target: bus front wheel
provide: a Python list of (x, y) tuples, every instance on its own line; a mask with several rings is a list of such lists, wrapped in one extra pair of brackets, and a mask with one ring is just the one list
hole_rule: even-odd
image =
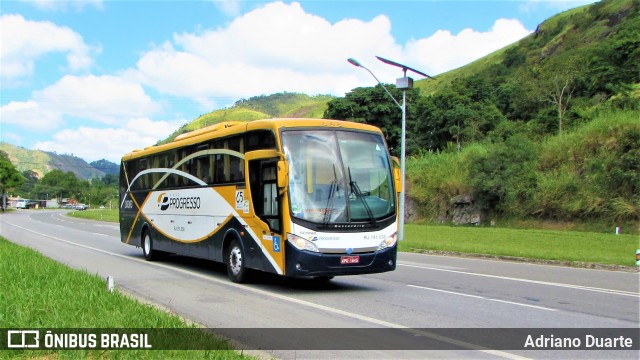
[(148, 231), (144, 231), (143, 235), (142, 244), (143, 255), (147, 261), (152, 261), (156, 259), (156, 253), (153, 249), (153, 242), (149, 231), (147, 230)]
[(232, 240), (227, 249), (225, 256), (225, 261), (227, 269), (228, 276), (230, 280), (236, 283), (242, 283), (245, 279), (245, 275), (246, 271), (244, 253), (241, 245), (238, 240)]

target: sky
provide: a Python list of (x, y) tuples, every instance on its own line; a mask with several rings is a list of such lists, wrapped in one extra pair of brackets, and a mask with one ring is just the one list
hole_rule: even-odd
[[(514, 42), (534, 31), (539, 23), (560, 12), (590, 3), (595, 0), (486, 0), (446, 1), (424, 0), (351, 0), (271, 1), (249, 0), (7, 0), (0, 2), (0, 141), (27, 148), (75, 155), (89, 162), (104, 159), (118, 163), (122, 155), (132, 150), (155, 144), (183, 125), (203, 114), (231, 106), (239, 99), (282, 92), (343, 96), (353, 88), (376, 85), (376, 81), (369, 73), (348, 63), (347, 58), (354, 58), (368, 68), (384, 83), (394, 83), (402, 74), (401, 69), (377, 61), (376, 55), (404, 64), (433, 76), (460, 67)], [(423, 77), (409, 74), (417, 81)]]

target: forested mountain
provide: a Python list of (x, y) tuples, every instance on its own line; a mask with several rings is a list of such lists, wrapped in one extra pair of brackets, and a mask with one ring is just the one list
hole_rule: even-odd
[(118, 165), (103, 159), (99, 161), (89, 164), (84, 160), (72, 155), (41, 151), (39, 150), (30, 150), (4, 142), (0, 142), (0, 151), (5, 153), (7, 157), (20, 173), (29, 172), (33, 172), (38, 179), (53, 170), (60, 170), (63, 172), (73, 172), (78, 179), (102, 178), (107, 174), (117, 175), (118, 171)]
[[(491, 137), (504, 138), (518, 131), (538, 140), (550, 134), (558, 134), (588, 123), (604, 108), (640, 110), (640, 0), (606, 0), (598, 3), (571, 10), (553, 17), (539, 25), (535, 32), (520, 41), (461, 68), (437, 76), (437, 80), (416, 80), (416, 90), (408, 93), (408, 136), (410, 154), (425, 150), (438, 151), (451, 146), (459, 147)], [(344, 97), (330, 101), (325, 117), (344, 119), (372, 123), (385, 129), (391, 147), (395, 148), (398, 141), (400, 111), (387, 97), (383, 90), (378, 87), (355, 89)], [(398, 99), (402, 94), (390, 85), (391, 90)]]

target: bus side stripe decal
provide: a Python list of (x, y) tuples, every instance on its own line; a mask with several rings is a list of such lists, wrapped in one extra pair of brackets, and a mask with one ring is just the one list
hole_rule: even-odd
[(133, 231), (138, 220), (139, 216), (141, 212), (139, 211), (138, 211), (130, 228), (128, 236), (125, 243), (128, 244), (129, 244)]

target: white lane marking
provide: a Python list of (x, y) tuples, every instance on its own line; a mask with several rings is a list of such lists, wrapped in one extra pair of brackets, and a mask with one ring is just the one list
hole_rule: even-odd
[(92, 224), (92, 226), (100, 227), (104, 227), (114, 229), (119, 229), (119, 226), (104, 224)]
[(248, 287), (225, 280), (221, 280), (195, 272), (155, 262), (150, 262), (140, 259), (77, 243), (46, 234), (42, 233), (13, 224), (8, 224), (10, 225), (32, 233), (71, 245), (136, 262), (150, 266), (154, 266), (168, 270), (181, 273), (225, 286), (231, 287), (278, 299), (351, 318), (356, 319), (376, 325), (399, 329), (403, 330), (416, 335), (423, 336), (454, 345), (472, 350), (476, 350), (485, 353), (508, 359), (519, 360), (529, 359), (528, 358), (502, 351), (490, 349), (474, 344), (434, 334), (427, 331), (415, 329), (402, 325), (330, 307), (291, 297), (254, 288)]
[(640, 294), (633, 292), (619, 290), (607, 289), (560, 283), (549, 282), (517, 278), (494, 275), (476, 273), (432, 267), (398, 263), (397, 265), (401, 266), (424, 269), (428, 270), (441, 271), (476, 276), (506, 280), (523, 282), (551, 286), (561, 287), (581, 290), (599, 292), (624, 296), (639, 297), (640, 299)]
[(482, 296), (468, 294), (457, 292), (439, 289), (408, 284), (407, 286), (410, 287), (427, 290), (439, 292), (456, 295), (474, 298), (503, 303), (514, 305), (529, 307), (543, 310), (552, 311), (557, 311), (557, 309), (550, 308), (539, 306), (509, 301), (491, 298), (486, 297)]
[[(61, 214), (57, 213), (50, 216), (58, 221), (67, 223), (92, 226), (104, 228), (109, 228), (113, 230), (118, 230), (120, 226), (116, 226), (108, 224), (95, 224), (90, 222), (74, 221), (64, 220)], [(112, 235), (94, 232), (90, 232), (91, 234), (101, 236), (112, 236)], [(30, 219), (37, 222), (44, 223), (44, 222), (31, 216), (30, 215)], [(53, 224), (53, 225), (64, 228), (68, 228), (67, 226), (59, 224)], [(89, 230), (77, 229), (84, 232)]]

